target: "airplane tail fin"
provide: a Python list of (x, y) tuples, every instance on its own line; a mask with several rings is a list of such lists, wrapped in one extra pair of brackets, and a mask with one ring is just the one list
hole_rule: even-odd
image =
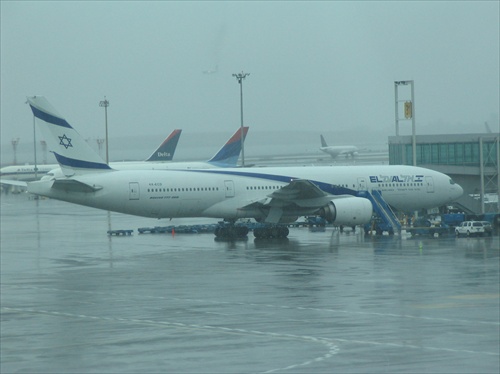
[(182, 131), (181, 129), (175, 129), (162, 143), (151, 155), (146, 161), (172, 161), (176, 148), (178, 142)]
[(65, 175), (68, 176), (85, 173), (112, 170), (92, 148), (87, 143), (83, 138), (52, 106), (45, 97), (41, 96), (27, 97), (27, 100), (35, 117), (39, 119), (39, 126), (46, 140), (49, 145), (49, 149), (53, 152)]
[(238, 129), (219, 151), (207, 162), (223, 167), (232, 167), (236, 166), (242, 147), (242, 135), (244, 143), (249, 127), (245, 126), (245, 127)]
[(328, 146), (323, 136), (324, 135), (320, 135), (321, 142), (321, 146), (323, 147), (327, 147)]

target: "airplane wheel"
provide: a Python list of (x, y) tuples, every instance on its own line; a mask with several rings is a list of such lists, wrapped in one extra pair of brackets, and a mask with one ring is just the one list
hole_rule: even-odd
[(285, 226), (286, 227), (271, 227), (257, 228), (253, 230), (253, 231), (255, 238), (262, 239), (281, 238), (285, 238), (287, 237), (289, 233), (289, 229)]
[(244, 226), (240, 226), (236, 228), (238, 238), (239, 237), (243, 237), (247, 236), (247, 235), (249, 231), (248, 227)]
[(248, 233), (248, 227), (244, 226), (237, 226), (239, 227), (231, 226), (228, 226), (224, 227), (217, 227), (214, 232), (215, 236), (218, 238), (230, 239), (241, 238), (245, 237)]
[(286, 237), (285, 238), (289, 235), (289, 231), (288, 227), (283, 227), (282, 230), (282, 237)]

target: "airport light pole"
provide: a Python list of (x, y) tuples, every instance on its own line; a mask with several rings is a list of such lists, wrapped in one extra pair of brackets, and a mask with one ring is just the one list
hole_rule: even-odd
[(42, 162), (43, 164), (47, 164), (47, 146), (46, 141), (42, 140), (40, 142), (42, 147), (42, 151), (43, 157)]
[[(396, 136), (399, 137), (399, 120), (407, 120), (411, 119), (412, 123), (412, 150), (413, 166), (417, 166), (416, 153), (416, 137), (415, 114), (414, 85), (414, 82), (415, 81), (411, 80), (406, 81), (394, 81), (395, 93), (395, 108), (396, 130)], [(409, 85), (411, 86), (411, 101), (404, 101), (404, 106), (405, 118), (403, 119), (399, 118), (398, 105), (399, 105), (398, 94), (398, 87), (402, 85), (404, 86)], [(404, 149), (403, 152), (403, 160), (405, 156)]]
[(11, 141), (11, 143), (13, 147), (14, 154), (13, 165), (17, 165), (17, 147), (19, 143), (20, 138), (13, 138)]
[(38, 172), (37, 161), (37, 157), (36, 140), (35, 121), (35, 115), (33, 115), (33, 125), (34, 143), (34, 162), (35, 180), (39, 179), (38, 178), (37, 173)]
[(236, 78), (240, 86), (240, 109), (241, 115), (240, 136), (241, 145), (242, 157), (242, 164), (243, 168), (245, 166), (244, 149), (244, 144), (243, 117), (243, 97), (242, 82), (249, 74), (250, 73), (246, 73), (242, 72), (237, 74), (232, 74), (232, 76)]
[[(33, 113), (33, 126), (34, 144), (34, 164), (35, 180), (38, 179), (37, 176), (38, 167), (37, 166), (37, 155), (36, 144), (36, 140), (35, 121), (35, 116)], [(27, 100), (25, 103), (29, 103)], [(34, 97), (36, 97), (35, 95)]]
[(105, 131), (106, 151), (106, 163), (109, 164), (109, 160), (108, 143), (108, 133), (107, 114), (107, 108), (109, 105), (109, 101), (104, 96), (104, 101), (100, 101), (99, 104), (100, 107), (104, 107), (105, 109)]

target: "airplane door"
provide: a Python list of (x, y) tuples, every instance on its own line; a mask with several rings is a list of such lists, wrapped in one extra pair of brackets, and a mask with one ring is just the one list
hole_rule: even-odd
[(367, 190), (367, 186), (366, 179), (364, 178), (357, 178), (358, 182), (358, 191), (365, 191)]
[(130, 182), (129, 185), (129, 200), (139, 200), (139, 183), (135, 182)]
[(226, 180), (225, 182), (224, 180), (225, 190), (225, 197), (228, 198), (233, 197), (235, 196), (234, 183), (234, 182), (230, 180)]
[(434, 187), (433, 178), (429, 176), (425, 178), (427, 188), (427, 192), (430, 193), (434, 193)]

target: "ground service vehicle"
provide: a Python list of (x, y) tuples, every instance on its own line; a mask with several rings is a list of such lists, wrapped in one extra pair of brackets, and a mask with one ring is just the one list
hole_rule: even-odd
[(483, 236), (485, 233), (485, 228), (483, 224), (479, 221), (465, 221), (455, 228), (455, 233), (457, 237), (461, 235), (464, 235), (468, 237), (473, 236)]
[(410, 233), (412, 237), (417, 235), (424, 236), (430, 236), (432, 237), (437, 236), (441, 236), (447, 234), (450, 230), (449, 226), (443, 222), (433, 225), (430, 220), (422, 218), (416, 220), (412, 227), (407, 228), (406, 231)]

